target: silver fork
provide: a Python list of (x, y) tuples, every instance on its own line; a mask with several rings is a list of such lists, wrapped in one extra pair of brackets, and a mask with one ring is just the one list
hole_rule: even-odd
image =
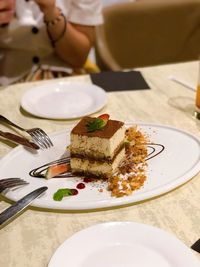
[(47, 134), (41, 129), (39, 128), (25, 129), (19, 126), (12, 122), (8, 119), (1, 115), (0, 116), (0, 121), (12, 126), (22, 131), (26, 132), (31, 136), (33, 141), (37, 144), (38, 144), (40, 148), (44, 149), (49, 148), (53, 146), (53, 144), (51, 140)]
[(6, 179), (1, 179), (0, 182), (0, 193), (4, 191), (5, 189), (9, 189), (11, 188), (20, 186), (30, 184), (24, 180), (20, 178), (4, 178)]

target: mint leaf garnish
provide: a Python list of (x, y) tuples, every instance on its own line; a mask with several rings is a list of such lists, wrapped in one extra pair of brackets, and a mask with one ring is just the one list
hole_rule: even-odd
[(63, 198), (64, 197), (73, 195), (72, 189), (66, 188), (62, 188), (64, 189), (58, 189), (57, 192), (54, 193), (53, 198), (55, 201), (61, 201)]
[(96, 118), (96, 119), (92, 121), (87, 124), (87, 131), (90, 132), (91, 132), (102, 129), (107, 123), (107, 121), (100, 118)]

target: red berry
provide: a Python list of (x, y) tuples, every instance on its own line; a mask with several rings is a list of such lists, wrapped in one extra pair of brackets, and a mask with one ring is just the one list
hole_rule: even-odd
[(108, 115), (110, 114), (103, 114), (98, 117), (99, 118), (105, 121), (108, 121), (110, 116)]
[(76, 187), (76, 188), (80, 189), (84, 189), (85, 188), (85, 184), (83, 183), (78, 183)]

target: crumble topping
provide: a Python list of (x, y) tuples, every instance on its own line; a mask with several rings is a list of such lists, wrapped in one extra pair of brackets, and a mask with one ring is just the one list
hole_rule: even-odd
[(134, 191), (142, 187), (146, 179), (146, 172), (147, 164), (146, 160), (147, 154), (147, 148), (146, 144), (148, 140), (147, 136), (146, 136), (139, 131), (136, 126), (135, 127), (131, 127), (127, 129), (125, 134), (126, 140), (125, 144), (126, 152), (126, 157), (121, 163), (117, 170), (113, 176), (109, 178), (108, 183), (108, 190), (110, 190), (112, 196), (119, 197), (126, 196), (130, 195)]

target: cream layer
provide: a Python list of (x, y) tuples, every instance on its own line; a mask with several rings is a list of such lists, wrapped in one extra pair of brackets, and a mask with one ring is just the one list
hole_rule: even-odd
[(117, 148), (124, 142), (125, 132), (125, 126), (122, 126), (109, 140), (108, 138), (92, 137), (85, 136), (83, 135), (71, 134), (71, 143), (70, 148), (71, 154), (77, 154), (82, 155), (85, 157), (98, 158), (102, 159), (104, 158), (108, 158), (112, 159), (113, 158)]
[(106, 162), (107, 161), (101, 162), (94, 160), (92, 160), (92, 161), (86, 158), (76, 158), (72, 157), (70, 161), (71, 168), (73, 173), (79, 173), (89, 175), (94, 175), (100, 177), (102, 176), (103, 177), (107, 178), (112, 175), (119, 165), (119, 164), (123, 159), (125, 156), (125, 149), (123, 148), (117, 155), (112, 163)]

